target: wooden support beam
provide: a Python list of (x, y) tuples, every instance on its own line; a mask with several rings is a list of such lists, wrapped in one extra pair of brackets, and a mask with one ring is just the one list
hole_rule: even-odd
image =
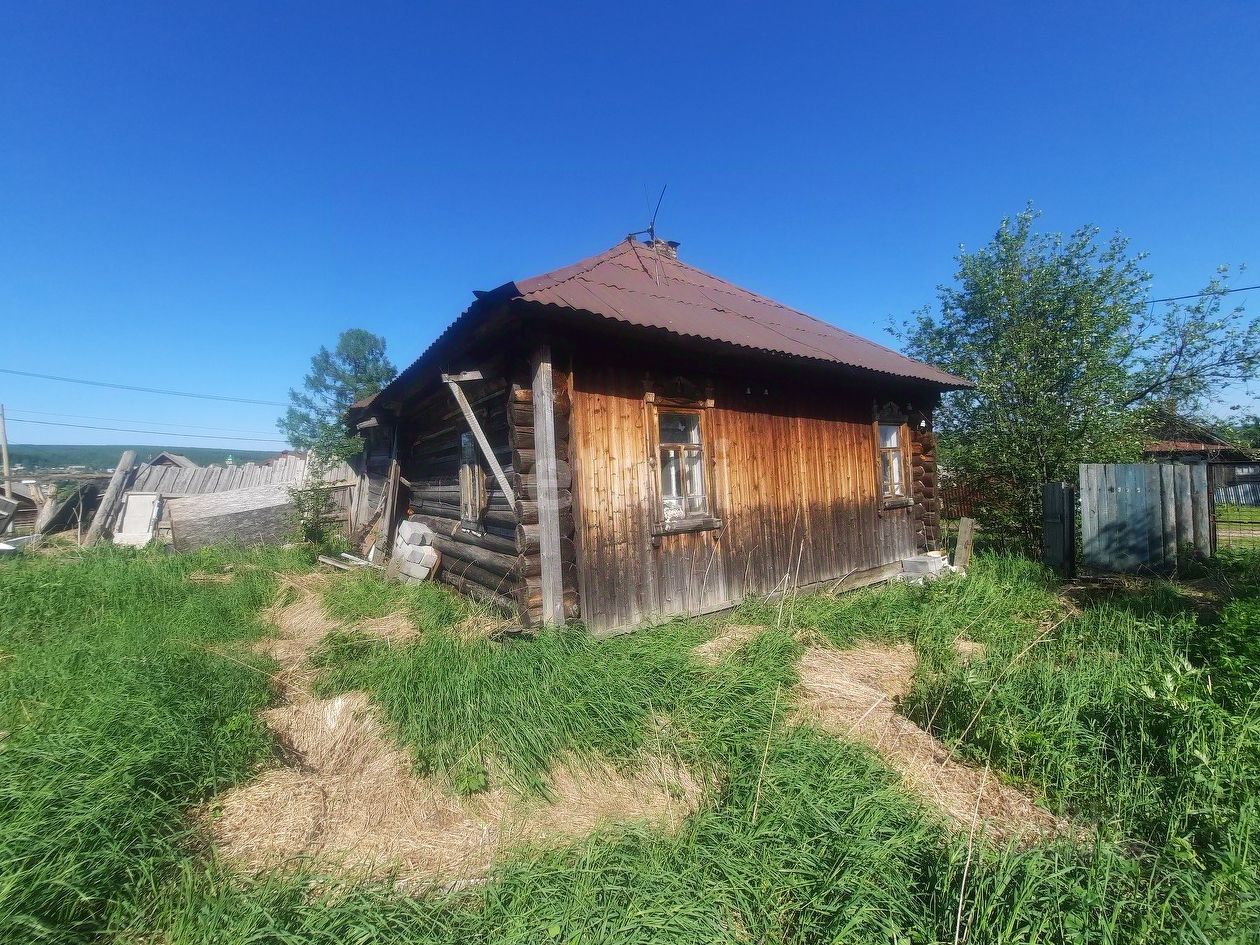
[(383, 500), (384, 532), (385, 547), (392, 555), (397, 524), (397, 506), (401, 475), (401, 468), (398, 458), (398, 427), (395, 423), (392, 437), (391, 456), (388, 476), (386, 481)]
[(563, 624), (565, 620), (560, 535), (553, 378), (550, 347), (542, 344), (534, 351), (531, 359), (532, 373), (532, 396), (534, 412), (534, 429), (540, 536), (542, 616), (543, 624)]
[(514, 506), (516, 499), (505, 474), (473, 410), (459, 384), (459, 380), (472, 380), (481, 378), (480, 372), (466, 372), (456, 375), (443, 374), (442, 379), (448, 386), (456, 400), (466, 421), (504, 494), (508, 497), (509, 503)]
[(128, 449), (122, 454), (111, 478), (105, 494), (98, 507), (83, 542), (84, 547), (91, 547), (102, 537), (112, 515), (113, 509), (119, 500), (128, 474), (134, 464), (136, 452)]

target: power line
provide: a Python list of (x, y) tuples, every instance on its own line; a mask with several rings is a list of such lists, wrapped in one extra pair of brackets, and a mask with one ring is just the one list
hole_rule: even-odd
[(162, 422), (143, 419), (105, 417), (89, 415), (70, 415), (61, 413), (17, 408), (20, 413), (31, 413), (36, 415), (74, 419), (89, 419), (115, 422), (134, 423), (178, 427), (182, 429), (207, 430), (228, 433), (255, 434), (264, 435), (269, 431), (247, 430)]
[(114, 383), (42, 374), (12, 369), (0, 368), (0, 373), (108, 388), (181, 397), (259, 405), (285, 407), (286, 403), (221, 395), (194, 393), (143, 387)]
[(1205, 296), (1230, 294), (1238, 292), (1249, 291), (1260, 289), (1260, 285), (1249, 286), (1233, 288), (1216, 291), (1204, 291), (1189, 295), (1148, 300), (1148, 304), (1194, 299), (1201, 298)]
[(10, 422), (82, 429), (148, 434), (170, 437), (176, 437), (275, 443), (282, 443), (286, 442), (283, 438), (247, 437), (226, 435), (220, 436), (216, 435), (183, 433), (163, 431), (52, 422), (50, 421), (10, 419)]

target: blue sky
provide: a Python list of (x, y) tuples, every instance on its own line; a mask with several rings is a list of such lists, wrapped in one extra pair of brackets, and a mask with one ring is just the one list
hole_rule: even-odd
[[(0, 367), (277, 401), (299, 381), (315, 348), (353, 325), (386, 335), (395, 362), (405, 366), (480, 289), (556, 267), (606, 248), (646, 222), (645, 193), (669, 184), (659, 225), (690, 263), (886, 343), (885, 324), (933, 301), (935, 285), (950, 278), (958, 245), (978, 246), (1031, 198), (1051, 230), (1092, 222), (1148, 251), (1157, 295), (1195, 292), (1219, 263), (1260, 263), (1260, 57), (1260, 5), (1253, 3), (1012, 4), (548, 4), (84, 3), (6, 3), (0, 13)], [(278, 409), (113, 391), (0, 375), (0, 398), (13, 416), (55, 420), (54, 413), (273, 435)], [(270, 444), (43, 427), (12, 422), (13, 442), (144, 442), (265, 448)]]

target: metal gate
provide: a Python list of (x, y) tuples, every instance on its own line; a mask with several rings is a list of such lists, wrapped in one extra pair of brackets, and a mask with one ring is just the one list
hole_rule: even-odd
[(1260, 463), (1237, 464), (1213, 463), (1209, 469), (1214, 549), (1247, 549), (1260, 550)]
[(1179, 553), (1190, 545), (1202, 556), (1212, 553), (1208, 473), (1206, 465), (1162, 464), (1080, 464), (1080, 491), (1082, 558), (1085, 567), (1095, 570), (1119, 572), (1167, 572), (1176, 569)]

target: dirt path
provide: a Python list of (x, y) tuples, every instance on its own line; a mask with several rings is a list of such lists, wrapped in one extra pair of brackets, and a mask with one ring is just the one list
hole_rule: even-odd
[[(978, 830), (997, 840), (1029, 842), (1059, 835), (1079, 835), (1080, 828), (1040, 807), (1028, 793), (1000, 781), (993, 772), (958, 761), (947, 746), (896, 711), (897, 704), (909, 691), (918, 660), (911, 645), (869, 645), (843, 650), (817, 646), (807, 647), (799, 662), (798, 717), (830, 733), (860, 741), (875, 749), (901, 776), (907, 789), (940, 810), (955, 830), (970, 831), (974, 819)], [(973, 644), (958, 647), (964, 658), (979, 658), (983, 651)]]
[[(359, 877), (389, 878), (408, 891), (455, 887), (485, 876), (505, 848), (522, 844), (561, 842), (612, 822), (641, 821), (668, 828), (678, 825), (700, 802), (703, 786), (681, 765), (650, 757), (637, 772), (626, 773), (568, 761), (550, 772), (551, 802), (499, 788), (464, 797), (454, 796), (437, 779), (415, 777), (409, 757), (388, 739), (365, 692), (350, 692), (328, 699), (316, 699), (310, 691), (315, 672), (307, 656), (337, 624), (324, 613), (321, 594), (328, 581), (323, 575), (286, 576), (291, 590), (265, 613), (278, 632), (258, 647), (277, 662), (276, 686), (283, 703), (262, 714), (279, 747), (284, 764), (220, 796), (209, 813), (209, 830), (222, 857), (248, 872), (301, 867)], [(358, 626), (390, 640), (406, 639), (414, 630), (405, 616), (395, 615)]]
[[(946, 745), (897, 712), (897, 703), (909, 693), (918, 661), (913, 646), (871, 644), (840, 650), (829, 646), (817, 634), (800, 634), (805, 649), (798, 664), (799, 681), (796, 694), (796, 718), (835, 735), (863, 742), (876, 750), (902, 778), (905, 788), (940, 810), (954, 829), (970, 831), (974, 818), (978, 828), (993, 838), (1026, 841), (1079, 832), (1075, 826), (1038, 806), (1031, 796), (998, 780), (994, 774), (958, 761)], [(728, 625), (693, 650), (699, 660), (715, 666), (766, 631), (764, 626)], [(984, 659), (985, 647), (972, 641), (958, 640), (954, 646), (963, 660)]]

